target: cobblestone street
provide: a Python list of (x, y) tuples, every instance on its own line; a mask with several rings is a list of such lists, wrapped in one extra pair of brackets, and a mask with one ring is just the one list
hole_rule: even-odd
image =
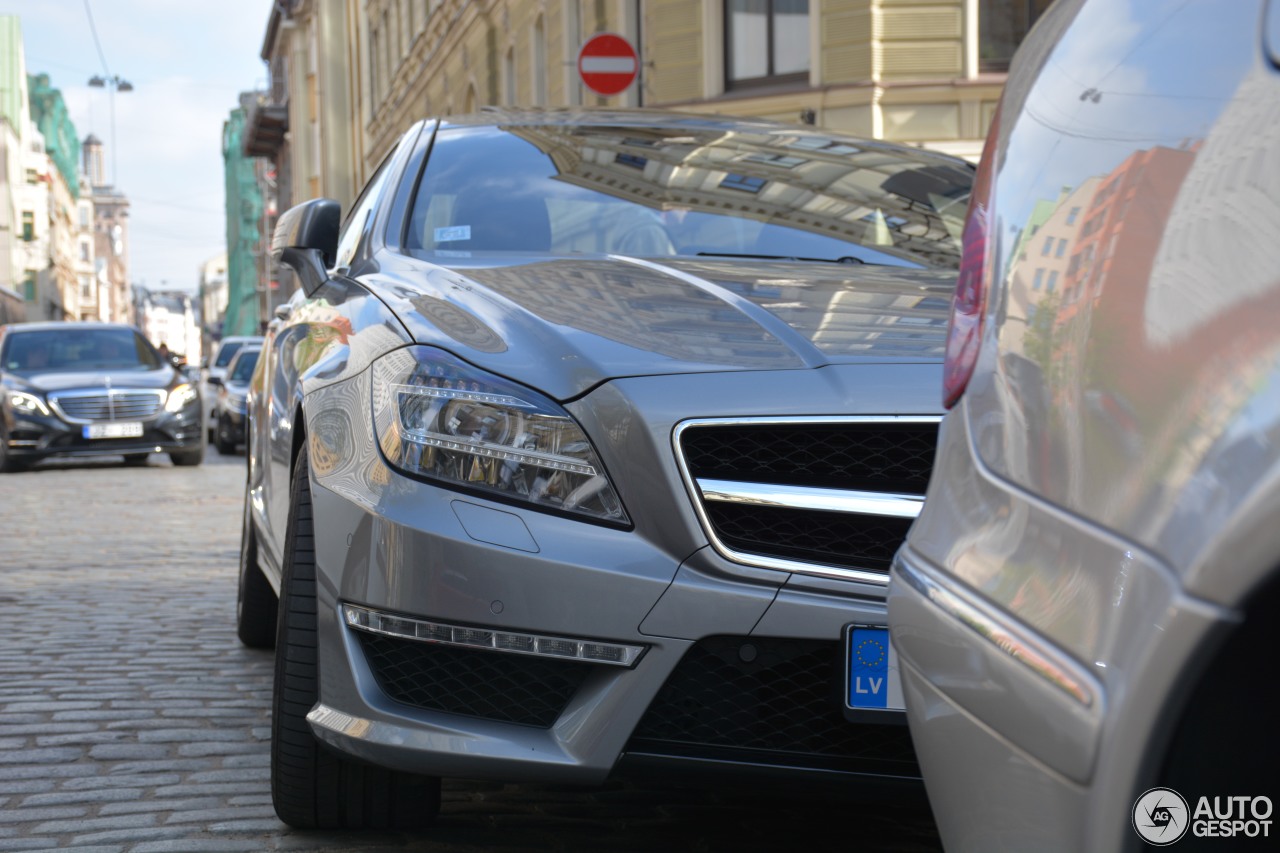
[(267, 779), (272, 653), (244, 649), (236, 639), (233, 626), (244, 456), (220, 457), (211, 450), (202, 468), (176, 468), (156, 454), (145, 468), (122, 467), (117, 461), (47, 463), (30, 472), (0, 476), (0, 837), (0, 851), (35, 850), (119, 851), (410, 850), (463, 851), (654, 851), (837, 850), (934, 851), (940, 849), (931, 819), (925, 811), (831, 799), (818, 802), (705, 791), (613, 784), (601, 790), (446, 781), (443, 810), (436, 828), (420, 835), (293, 832), (275, 818)]

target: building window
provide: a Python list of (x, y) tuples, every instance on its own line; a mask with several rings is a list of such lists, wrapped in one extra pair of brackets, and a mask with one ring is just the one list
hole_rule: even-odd
[(1060, 258), (1064, 257), (1065, 249), (1066, 251), (1067, 242), (1065, 238), (1059, 239), (1055, 253), (1055, 257)]
[(23, 211), (21, 216), (22, 220), (22, 239), (26, 242), (31, 242), (35, 240), (34, 221), (34, 213), (31, 211)]
[(810, 67), (809, 0), (725, 0), (725, 59), (726, 89), (732, 89), (777, 83), (806, 81)]
[(1043, 285), (1043, 280), (1045, 271), (1042, 267), (1036, 270), (1032, 287), (1033, 291), (1039, 291)]
[(1052, 270), (1049, 275), (1046, 286), (1046, 291), (1050, 293), (1054, 292), (1059, 275), (1058, 270)]
[(1025, 38), (1031, 27), (1050, 4), (1051, 0), (979, 0), (979, 70), (990, 72), (1007, 71), (1015, 50)]
[(1081, 210), (1079, 206), (1071, 208), (1065, 222), (1066, 225), (1073, 225), (1076, 221)]
[(86, 262), (90, 261), (90, 247), (88, 241), (81, 240), (79, 244), (79, 250), (80, 260)]
[(766, 180), (761, 178), (730, 173), (720, 183), (721, 187), (753, 193), (756, 193), (766, 185)]
[(23, 296), (25, 301), (33, 303), (36, 299), (36, 273), (31, 271), (25, 272), (23, 283)]
[(26, 182), (29, 184), (36, 184), (39, 180), (39, 174), (37, 170), (33, 168), (28, 168), (26, 171)]
[(1052, 248), (1054, 241), (1053, 235), (1051, 235), (1046, 237), (1042, 250), (1042, 256), (1048, 256)]
[(86, 229), (90, 227), (90, 209), (88, 205), (79, 205), (79, 222), (81, 229)]
[(82, 275), (79, 277), (81, 296), (81, 302), (90, 303), (94, 302), (94, 295), (92, 281), (92, 277), (88, 275)]

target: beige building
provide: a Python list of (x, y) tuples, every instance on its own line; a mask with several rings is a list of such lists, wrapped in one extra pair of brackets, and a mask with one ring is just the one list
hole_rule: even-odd
[[(468, 112), (487, 106), (634, 106), (774, 118), (925, 146), (976, 159), (1005, 78), (1010, 55), (1049, 0), (283, 0), (273, 6), (262, 51), (273, 77), (269, 106), (284, 109), (251, 125), (267, 140), (278, 130), (279, 140), (248, 152), (275, 157), (282, 173), (282, 206), (324, 194), (347, 205), (400, 134), (420, 118)], [(619, 95), (604, 98), (586, 89), (578, 76), (577, 55), (586, 38), (605, 31), (621, 35), (638, 49), (640, 80)]]

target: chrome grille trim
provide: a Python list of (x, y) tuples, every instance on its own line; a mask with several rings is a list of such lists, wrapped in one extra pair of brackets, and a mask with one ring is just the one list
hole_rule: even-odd
[(162, 410), (166, 392), (158, 389), (132, 389), (101, 388), (48, 394), (48, 403), (62, 419), (70, 423), (85, 424), (117, 420), (140, 421), (152, 418)]
[[(705, 508), (705, 501), (742, 502), (781, 507), (863, 515), (877, 515), (901, 518), (916, 518), (923, 504), (924, 495), (872, 492), (693, 478), (685, 457), (682, 442), (683, 433), (690, 428), (713, 426), (805, 426), (939, 424), (943, 416), (822, 416), (707, 418), (685, 420), (676, 425), (672, 434), (672, 444), (679, 470), (704, 533), (714, 550), (727, 560), (744, 565), (812, 576), (850, 580), (883, 587), (888, 586), (889, 572), (826, 565), (740, 551), (729, 546), (720, 538)], [(710, 494), (702, 488), (703, 482), (711, 487)]]
[(737, 502), (798, 509), (886, 516), (913, 519), (919, 515), (924, 499), (922, 495), (883, 493), (798, 486), (763, 484), (700, 478), (695, 480), (704, 501)]

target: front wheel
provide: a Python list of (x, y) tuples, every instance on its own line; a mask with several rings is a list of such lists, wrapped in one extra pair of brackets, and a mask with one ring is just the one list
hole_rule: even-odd
[(274, 809), (282, 821), (297, 829), (372, 828), (415, 829), (433, 823), (440, 806), (440, 779), (387, 770), (339, 756), (318, 742), (305, 718), (319, 700), (318, 688), (320, 672), (314, 539), (308, 458), (304, 443), (293, 473), (277, 626), (272, 722), (271, 783)]
[(202, 446), (197, 448), (189, 450), (177, 452), (171, 452), (169, 455), (174, 465), (182, 467), (197, 466), (202, 463), (204, 455), (204, 448)]
[(215, 447), (220, 455), (230, 455), (234, 454), (236, 448), (236, 444), (227, 434), (227, 430), (220, 420), (218, 425), (214, 431), (214, 441)]

